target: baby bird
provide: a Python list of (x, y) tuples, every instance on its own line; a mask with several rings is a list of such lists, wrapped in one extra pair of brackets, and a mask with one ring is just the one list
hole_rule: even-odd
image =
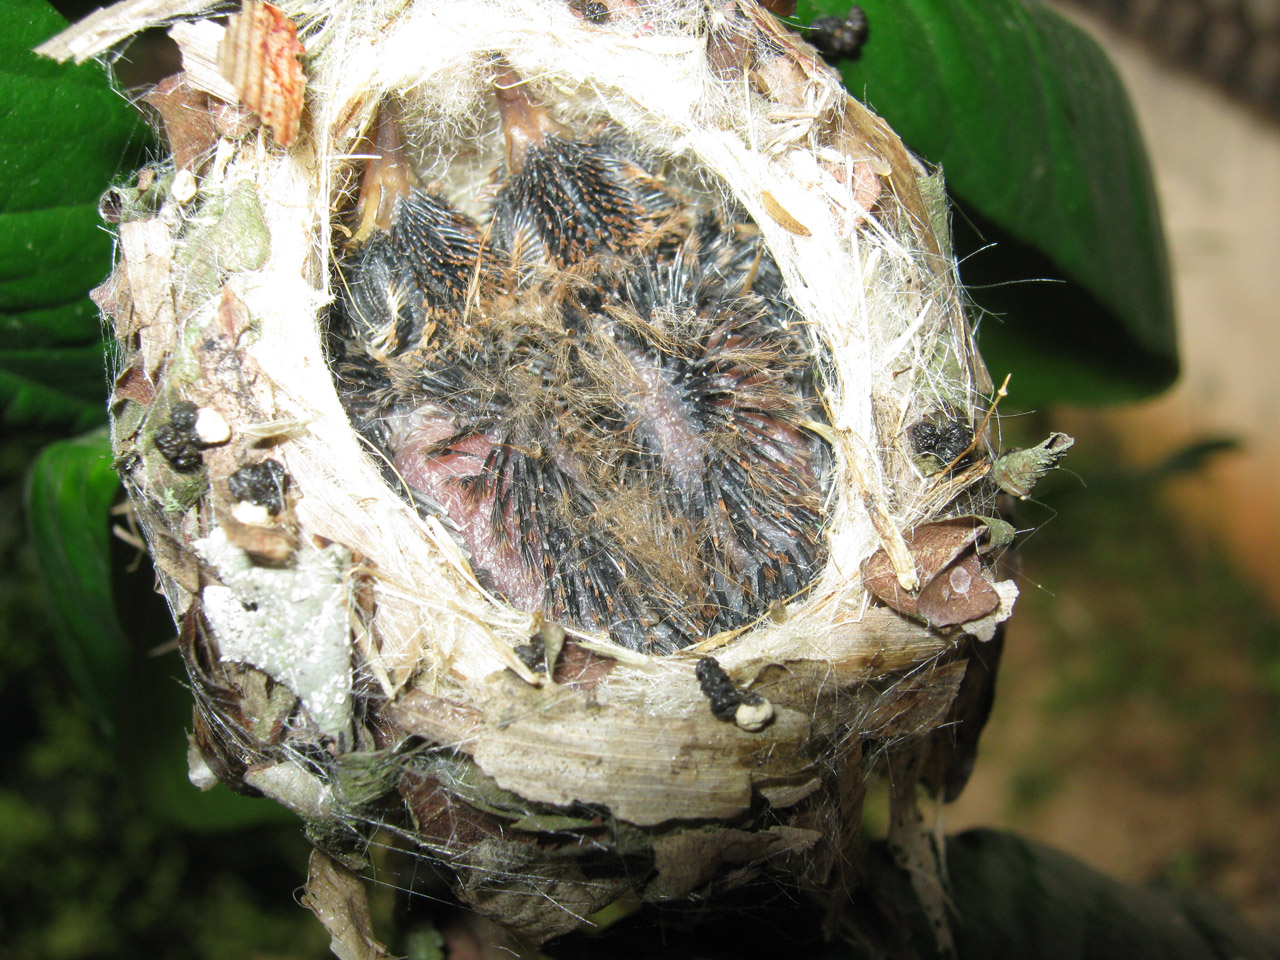
[(500, 63), (494, 84), (506, 145), (505, 165), (498, 175), (502, 182), (494, 202), (492, 220), (496, 243), (510, 255), (513, 264), (542, 263), (564, 267), (579, 264), (592, 255), (618, 254), (641, 247), (663, 217), (679, 213), (679, 200), (637, 164), (631, 163), (604, 141), (579, 139), (552, 118), (546, 107), (533, 98), (511, 68)]
[(749, 622), (804, 590), (824, 560), (823, 526), (830, 452), (808, 425), (823, 418), (814, 383), (813, 345), (753, 224), (725, 212), (700, 208), (666, 185), (619, 137), (579, 135), (555, 120), (506, 65), (497, 66), (494, 91), (507, 145), (487, 221), (478, 225), (412, 181), (392, 131), (377, 130), (380, 158), (366, 170), (354, 250), (339, 263), (339, 387), (354, 424), (386, 454), (420, 506), (450, 523), (484, 585), (516, 606), (640, 651), (662, 654)]

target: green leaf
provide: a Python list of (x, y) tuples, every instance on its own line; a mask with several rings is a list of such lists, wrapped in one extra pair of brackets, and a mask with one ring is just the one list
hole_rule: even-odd
[(108, 726), (121, 698), (131, 650), (116, 615), (110, 559), (109, 509), (121, 484), (112, 466), (109, 440), (103, 431), (80, 438), (54, 443), (44, 449), (33, 465), (27, 488), (28, 520), (49, 602), (49, 608), (59, 652), (78, 690), (104, 726)]
[[(849, 90), (880, 113), (916, 152), (945, 168), (949, 188), (959, 205), (956, 248), (971, 295), (986, 315), (979, 326), (982, 350), (997, 382), (1012, 371), (1011, 401), (1023, 406), (1052, 401), (1107, 402), (1136, 397), (1168, 385), (1177, 372), (1172, 296), (1165, 248), (1149, 167), (1128, 99), (1108, 59), (1092, 40), (1036, 0), (860, 0), (871, 29), (861, 58), (839, 65)], [(800, 0), (800, 19), (849, 13), (850, 0)]]
[(98, 197), (112, 181), (138, 162), (131, 145), (144, 128), (132, 107), (111, 88), (101, 65), (66, 66), (35, 56), (30, 49), (60, 31), (67, 23), (43, 0), (9, 0), (0, 7), (0, 209), (0, 416), (7, 425), (54, 424), (81, 429), (105, 419), (105, 369), (98, 313), (86, 293), (104, 279), (111, 267), (112, 239), (97, 215)]
[[(0, 352), (0, 389), (13, 383), (15, 394), (9, 409), (21, 412), (24, 423), (41, 422), (46, 423), (63, 418), (77, 420), (91, 410), (96, 421), (104, 415), (107, 388), (102, 343), (95, 342), (85, 345), (74, 344), (52, 348), (28, 349), (6, 349)], [(23, 409), (29, 403), (31, 410)]]
[[(208, 791), (195, 790), (188, 777), (188, 741), (182, 732), (192, 726), (192, 697), (179, 653), (175, 649), (163, 656), (137, 657), (126, 675), (129, 692), (128, 709), (120, 712), (114, 755), (126, 782), (151, 815), (197, 833), (228, 831), (265, 823), (298, 824), (296, 815), (281, 805), (263, 798), (252, 798), (236, 794), (221, 783)], [(136, 622), (134, 609), (129, 609), (129, 631), (137, 641), (150, 624)], [(154, 634), (156, 644), (164, 640), (164, 634)], [(167, 621), (168, 635), (172, 637), (172, 621)], [(167, 610), (152, 612), (168, 618)]]

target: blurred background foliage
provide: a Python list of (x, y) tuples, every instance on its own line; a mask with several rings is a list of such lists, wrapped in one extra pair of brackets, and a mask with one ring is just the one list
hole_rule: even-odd
[[(96, 197), (158, 150), (136, 111), (109, 87), (100, 66), (59, 67), (26, 52), (64, 22), (44, 0), (17, 0), (0, 9), (0, 36), (9, 66), (0, 75), (0, 265), (0, 410), (0, 702), (11, 737), (0, 786), (0, 957), (322, 957), (328, 948), (318, 924), (291, 899), (305, 875), (306, 846), (296, 820), (270, 802), (192, 789), (184, 773), (190, 707), (168, 617), (145, 557), (131, 545), (105, 438), (106, 349), (87, 290), (107, 275), (112, 241), (96, 219)], [(840, 64), (846, 81), (932, 162), (944, 164), (956, 203), (957, 248), (995, 380), (1014, 371), (1012, 398), (1002, 425), (1006, 446), (1034, 442), (1055, 426), (1056, 405), (1128, 401), (1167, 385), (1178, 370), (1169, 270), (1150, 171), (1127, 99), (1104, 55), (1082, 34), (1036, 0), (877, 0), (865, 3), (871, 36), (860, 58)], [(1268, 816), (1280, 789), (1280, 623), (1214, 540), (1192, 540), (1158, 492), (1232, 450), (1212, 437), (1152, 466), (1136, 467), (1103, 441), (1081, 445), (1021, 518), (1022, 596), (976, 780), (953, 814), (956, 822), (995, 822), (1032, 830), (1085, 782), (1085, 802), (1100, 802), (1088, 780), (1136, 763), (1155, 780), (1153, 795), (1212, 787), (1224, 817)], [(1217, 890), (1265, 921), (1280, 889), (1280, 869), (1256, 856), (1242, 885), (1240, 846), (1196, 843), (1194, 831), (1170, 830), (1182, 846), (1161, 843), (1158, 803), (1150, 839), (1164, 859), (1129, 878)], [(397, 945), (421, 957), (439, 955), (438, 940), (419, 932)], [(809, 0), (799, 18), (849, 13), (843, 1)], [(374, 902), (383, 918), (402, 907), (386, 886)], [(584, 943), (563, 945), (565, 958), (601, 949)], [(696, 926), (697, 912), (663, 924)], [(1095, 811), (1105, 837), (1106, 806)]]

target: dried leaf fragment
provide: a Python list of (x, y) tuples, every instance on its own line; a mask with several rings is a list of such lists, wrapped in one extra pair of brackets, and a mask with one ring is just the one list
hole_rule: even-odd
[(971, 554), (945, 570), (921, 589), (917, 601), (919, 615), (934, 627), (945, 627), (966, 623), (984, 616), (996, 609), (999, 604), (999, 598), (992, 585), (983, 574), (981, 565), (976, 555)]
[(1054, 432), (1044, 441), (1033, 447), (1011, 451), (1000, 456), (992, 466), (992, 476), (1004, 491), (1025, 500), (1035, 483), (1056, 466), (1058, 461), (1074, 443), (1074, 438), (1064, 433)]
[(804, 224), (797, 219), (768, 191), (761, 191), (761, 199), (765, 210), (771, 218), (792, 233), (804, 237), (811, 236), (812, 231)]
[(120, 400), (131, 400), (145, 407), (149, 407), (156, 397), (155, 384), (147, 375), (139, 359), (135, 357), (132, 362), (115, 380), (113, 396), (113, 403)]
[(211, 155), (219, 134), (212, 113), (208, 94), (193, 87), (188, 81), (184, 73), (178, 73), (164, 79), (141, 99), (159, 112), (174, 160), (179, 169), (196, 172)]
[(389, 708), (389, 715), (401, 729), (439, 744), (463, 746), (483, 772), (502, 788), (535, 802), (564, 806), (579, 802), (605, 805), (620, 819), (643, 827), (674, 819), (722, 819), (739, 814), (748, 807), (757, 786), (811, 778), (812, 770), (800, 747), (808, 737), (809, 719), (796, 710), (778, 709), (771, 724), (754, 734), (700, 712), (683, 718), (638, 717), (604, 704), (585, 711), (586, 696), (559, 693), (550, 698), (540, 691), (511, 686), (501, 716), (487, 718), (418, 689), (399, 697)]
[(710, 882), (725, 865), (761, 868), (770, 861), (802, 857), (820, 843), (821, 835), (814, 830), (778, 825), (764, 831), (754, 833), (737, 829), (719, 829), (673, 833), (658, 837), (653, 843), (655, 876), (646, 886), (645, 895), (659, 901), (685, 896)]
[(256, 112), (272, 131), (277, 142), (286, 147), (293, 145), (299, 130), (305, 80), (299, 57), (306, 51), (297, 38), (297, 27), (278, 7), (260, 0), (243, 0), (241, 13), (230, 17), (227, 30), (219, 46), (218, 65), (223, 76), (232, 83), (242, 102)]
[(865, 737), (882, 740), (920, 735), (936, 728), (943, 719), (955, 699), (967, 669), (968, 660), (958, 660), (911, 674), (870, 698), (865, 712), (860, 713), (859, 726)]
[(975, 552), (976, 543), (987, 534), (987, 526), (975, 517), (962, 517), (919, 525), (905, 539), (922, 585), (917, 593), (903, 590), (886, 550), (882, 547), (862, 564), (862, 572), (866, 588), (880, 600), (904, 615), (923, 620), (935, 627), (954, 626), (984, 617), (999, 607), (999, 596), (985, 574)]
[(227, 533), (227, 539), (233, 545), (242, 550), (258, 563), (278, 567), (286, 566), (294, 557), (298, 546), (296, 538), (289, 529), (278, 527), (271, 527), (245, 522), (232, 514), (221, 516), (220, 521)]
[(317, 917), (331, 936), (330, 950), (341, 960), (381, 960), (392, 955), (373, 935), (366, 891), (359, 877), (316, 848), (311, 852), (307, 881), (302, 901)]
[(153, 372), (167, 354), (174, 335), (174, 306), (170, 276), (174, 250), (174, 242), (167, 225), (157, 219), (121, 223), (119, 233), (121, 264), (117, 267), (112, 294), (117, 337), (122, 343), (131, 344), (134, 336), (138, 335), (141, 354), (148, 362), (147, 374)]
[(783, 17), (794, 16), (797, 6), (796, 0), (761, 0), (763, 6), (776, 16)]

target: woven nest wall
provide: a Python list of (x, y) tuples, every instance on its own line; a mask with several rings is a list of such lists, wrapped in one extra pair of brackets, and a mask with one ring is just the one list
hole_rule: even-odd
[[(915, 809), (916, 783), (954, 794), (967, 776), (972, 744), (956, 746), (956, 725), (988, 705), (990, 677), (978, 648), (1009, 614), (1017, 590), (992, 569), (1011, 532), (993, 513), (998, 488), (1021, 494), (1069, 440), (1055, 436), (1031, 453), (997, 456), (988, 439), (993, 388), (976, 353), (949, 249), (942, 186), (803, 42), (750, 0), (378, 0), (299, 2), (201, 21), (199, 2), (160, 12), (128, 2), (54, 40), (44, 52), (82, 59), (172, 15), (185, 69), (143, 98), (161, 118), (172, 154), (103, 200), (119, 231), (119, 267), (96, 296), (113, 325), (120, 363), (111, 403), (114, 451), (177, 623), (196, 699), (191, 779), (272, 797), (303, 815), (317, 850), (308, 896), (339, 942), (358, 927), (349, 914), (371, 836), (446, 866), (463, 901), (536, 941), (567, 931), (624, 893), (662, 901), (772, 873), (832, 895), (833, 915), (856, 877), (860, 809), (868, 778), (893, 768), (892, 843), (934, 915), (944, 912), (931, 845)], [(429, 466), (496, 442), (497, 417), (464, 435), (462, 413), (423, 384), (475, 372), (484, 405), (509, 387), (490, 361), (552, 310), (576, 315), (623, 360), (590, 382), (627, 413), (618, 465), (650, 456), (665, 480), (616, 481), (628, 500), (589, 495), (593, 510), (633, 522), (581, 563), (589, 573), (618, 551), (614, 580), (571, 596), (575, 545), (601, 532), (517, 536), (500, 528), (524, 502), (513, 474), (498, 474), (516, 507), (457, 497)], [(587, 154), (619, 199), (588, 246), (555, 248), (532, 213), (502, 220), (502, 206), (548, 146)], [(738, 371), (697, 407), (722, 414), (719, 440), (684, 432), (693, 400), (672, 401), (666, 363), (626, 357), (681, 355), (680, 332), (695, 327), (710, 360)], [(377, 274), (408, 234), (409, 207), (448, 221), (439, 262), (417, 260), (425, 290), (463, 250), (453, 302)], [(715, 253), (721, 259), (702, 301), (658, 304), (641, 319), (599, 296)], [(544, 411), (533, 460), (575, 430), (600, 432), (554, 381), (522, 401)], [(706, 592), (659, 602), (645, 592), (674, 589), (655, 553), (713, 582)], [(684, 477), (703, 470), (726, 492), (692, 521)], [(782, 522), (734, 511), (776, 489)], [(495, 542), (533, 551), (541, 566), (507, 569)], [(589, 195), (562, 222), (589, 233), (597, 208)], [(588, 469), (570, 451), (555, 462), (566, 477)], [(467, 531), (478, 502), (487, 508), (485, 532)], [(799, 399), (766, 403), (784, 381)], [(530, 492), (532, 518), (553, 507)], [(370, 316), (371, 296), (397, 323)]]

